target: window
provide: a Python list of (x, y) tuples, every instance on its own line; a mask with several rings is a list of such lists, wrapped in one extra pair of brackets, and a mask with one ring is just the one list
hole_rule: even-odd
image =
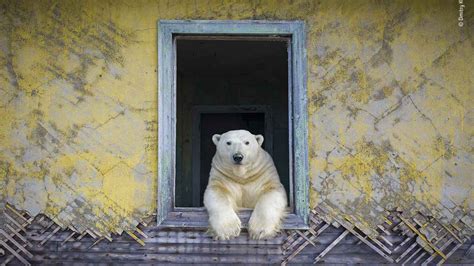
[[(207, 184), (211, 160), (215, 150), (211, 140), (212, 134), (243, 128), (265, 137), (264, 147), (272, 156), (289, 198), (289, 214), (283, 228), (306, 228), (309, 210), (306, 103), (304, 28), (303, 22), (223, 21), (160, 21), (158, 36), (159, 85), (158, 106), (159, 113), (158, 160), (158, 224), (164, 226), (207, 227), (207, 214), (202, 206), (202, 196)], [(252, 210), (244, 210), (239, 213), (244, 225), (250, 216)]]
[(176, 36), (176, 70), (177, 76), (176, 154), (175, 207), (203, 207), (202, 198), (208, 181), (212, 157), (216, 150), (211, 138), (213, 134), (220, 134), (233, 129), (246, 129), (255, 134), (261, 134), (265, 137), (264, 148), (272, 155), (285, 188), (289, 192), (289, 145), (285, 145), (288, 141), (288, 38), (276, 38), (211, 36)]

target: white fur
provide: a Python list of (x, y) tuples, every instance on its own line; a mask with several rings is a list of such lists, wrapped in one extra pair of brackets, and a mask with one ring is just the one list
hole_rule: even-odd
[[(269, 238), (274, 236), (280, 229), (281, 222), (284, 217), (287, 204), (286, 193), (280, 181), (271, 156), (261, 148), (263, 141), (263, 135), (254, 135), (245, 130), (233, 130), (220, 135), (214, 135), (212, 139), (216, 146), (216, 153), (213, 158), (208, 185), (204, 194), (204, 203), (209, 215), (210, 232), (218, 239), (227, 239), (240, 235), (241, 222), (236, 213), (239, 208), (253, 208), (254, 210), (249, 221), (249, 232), (251, 237), (255, 239)], [(232, 160), (235, 153), (243, 154), (242, 164), (237, 164)]]

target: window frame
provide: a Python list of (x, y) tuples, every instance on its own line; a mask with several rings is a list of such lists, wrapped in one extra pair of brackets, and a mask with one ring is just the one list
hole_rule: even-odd
[[(293, 212), (289, 214), (283, 224), (283, 229), (299, 229), (308, 228), (309, 207), (308, 140), (306, 64), (306, 36), (304, 22), (300, 21), (224, 20), (158, 20), (158, 31), (158, 178), (157, 201), (157, 224), (161, 227), (172, 227), (207, 228), (208, 224), (205, 208), (186, 208), (174, 206), (176, 163), (176, 59), (176, 41), (174, 37), (180, 35), (213, 36), (260, 37), (270, 38), (279, 37), (290, 37), (288, 78), (289, 142), (290, 152), (289, 156), (290, 194), (293, 198), (294, 206)], [(246, 227), (252, 211), (248, 209), (242, 209), (238, 214), (242, 221), (243, 227)]]

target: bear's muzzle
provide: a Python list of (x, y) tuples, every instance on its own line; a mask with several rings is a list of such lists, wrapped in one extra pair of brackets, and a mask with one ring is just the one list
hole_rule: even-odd
[(237, 153), (233, 155), (233, 159), (236, 164), (240, 164), (244, 157), (241, 153)]

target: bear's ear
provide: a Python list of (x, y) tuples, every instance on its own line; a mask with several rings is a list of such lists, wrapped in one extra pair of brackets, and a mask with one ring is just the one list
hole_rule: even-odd
[(217, 134), (214, 134), (212, 137), (213, 144), (214, 143), (217, 147), (219, 140), (220, 142), (221, 135)]
[(261, 135), (256, 135), (255, 137), (259, 145), (261, 146), (264, 140), (264, 137)]

